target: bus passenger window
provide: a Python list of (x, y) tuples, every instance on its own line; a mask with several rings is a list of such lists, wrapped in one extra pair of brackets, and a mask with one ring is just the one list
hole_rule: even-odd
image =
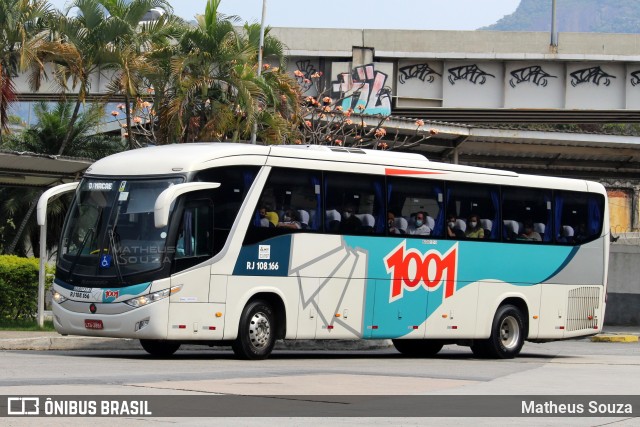
[[(454, 223), (448, 229), (447, 234), (448, 238), (465, 239), (499, 240), (499, 227), (494, 227), (493, 224), (499, 224), (500, 210), (499, 198), (500, 192), (498, 186), (461, 183), (447, 183), (447, 198), (446, 203), (447, 223)], [(485, 229), (483, 225), (491, 225)]]
[(581, 244), (593, 240), (599, 236), (602, 232), (604, 209), (604, 196), (599, 194), (563, 191), (556, 191), (554, 194), (555, 241), (561, 244)]
[(326, 208), (325, 217), (325, 231), (329, 233), (336, 233), (350, 235), (384, 234), (387, 221), (384, 206), (384, 194), (383, 177), (372, 175), (359, 175), (329, 172), (325, 174), (325, 185), (326, 191), (324, 195)]
[(412, 178), (396, 177), (387, 178), (388, 215), (392, 213), (394, 224), (389, 229), (389, 234), (404, 234), (417, 237), (423, 236), (442, 237), (445, 232), (445, 227), (443, 203), (443, 184), (439, 181)]
[(532, 243), (538, 243), (551, 242), (553, 237), (551, 224), (553, 219), (551, 201), (552, 195), (551, 190), (504, 186), (502, 192), (503, 236), (505, 241)]
[(252, 244), (285, 234), (303, 232), (318, 232), (322, 230), (321, 196), (320, 192), (321, 184), (321, 175), (320, 171), (284, 168), (273, 168), (262, 191), (251, 223), (247, 230), (244, 244)]

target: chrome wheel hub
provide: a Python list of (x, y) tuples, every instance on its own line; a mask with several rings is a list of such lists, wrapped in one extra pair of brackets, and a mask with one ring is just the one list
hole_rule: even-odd
[(268, 345), (270, 338), (271, 333), (270, 328), (270, 324), (268, 319), (263, 312), (259, 312), (254, 314), (250, 322), (249, 327), (249, 334), (250, 340), (252, 344), (255, 348), (262, 348)]

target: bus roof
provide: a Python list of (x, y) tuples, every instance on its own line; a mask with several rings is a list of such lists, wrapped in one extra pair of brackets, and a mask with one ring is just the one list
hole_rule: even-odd
[(189, 172), (208, 168), (213, 160), (238, 156), (268, 156), (307, 159), (393, 166), (442, 169), (459, 172), (489, 173), (493, 175), (518, 176), (512, 172), (442, 163), (430, 162), (423, 155), (400, 152), (312, 145), (265, 146), (235, 143), (190, 143), (148, 147), (119, 153), (109, 156), (94, 163), (87, 171), (89, 175), (120, 176), (151, 175), (164, 175), (179, 172)]
[(268, 146), (239, 143), (187, 143), (148, 147), (115, 154), (95, 162), (87, 171), (88, 176), (142, 176), (167, 175), (197, 171), (221, 165), (215, 160), (235, 158), (232, 164), (267, 164), (268, 158), (277, 159), (295, 159), (327, 162), (327, 169), (345, 170), (345, 165), (353, 164), (382, 166), (388, 168), (428, 169), (453, 174), (480, 174), (497, 178), (518, 179), (513, 185), (537, 185), (542, 187), (557, 188), (564, 185), (568, 189), (576, 189), (594, 191), (604, 193), (604, 188), (599, 184), (580, 180), (563, 178), (561, 185), (557, 178), (518, 174), (514, 172), (428, 161), (423, 155), (390, 151), (310, 145), (280, 145)]

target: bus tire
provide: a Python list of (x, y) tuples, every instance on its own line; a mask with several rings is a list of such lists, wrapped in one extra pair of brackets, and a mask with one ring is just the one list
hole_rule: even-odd
[(508, 304), (500, 307), (497, 311), (492, 324), (491, 336), (486, 340), (479, 340), (475, 341), (471, 348), (475, 356), (483, 358), (510, 359), (517, 356), (520, 352), (524, 343), (525, 335), (525, 325), (524, 318), (520, 310), (515, 306)]
[(172, 341), (164, 340), (153, 340), (141, 339), (140, 343), (144, 350), (152, 356), (157, 357), (168, 357), (174, 354), (180, 347), (180, 343)]
[(429, 340), (407, 339), (394, 339), (392, 342), (395, 348), (402, 354), (406, 356), (419, 357), (433, 357), (441, 350), (444, 344), (439, 340)]
[(266, 302), (261, 300), (257, 300), (246, 305), (241, 316), (237, 338), (232, 345), (233, 352), (238, 358), (248, 360), (259, 360), (268, 358), (274, 348), (276, 337), (276, 331), (275, 318), (272, 307)]

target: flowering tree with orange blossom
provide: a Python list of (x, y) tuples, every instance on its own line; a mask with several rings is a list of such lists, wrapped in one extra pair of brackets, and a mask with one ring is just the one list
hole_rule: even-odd
[(132, 117), (130, 121), (132, 126), (129, 128), (126, 118), (126, 104), (118, 104), (115, 110), (111, 111), (111, 115), (119, 124), (122, 130), (122, 135), (124, 139), (131, 140), (136, 144), (133, 148), (137, 148), (148, 145), (154, 145), (158, 143), (158, 138), (157, 134), (158, 128), (155, 124), (157, 117), (152, 103), (141, 98), (137, 98), (131, 110)]
[(381, 150), (393, 150), (410, 149), (437, 134), (435, 129), (424, 130), (425, 121), (415, 120), (415, 130), (410, 133), (401, 133), (398, 129), (389, 132), (385, 124), (388, 120), (389, 116), (363, 114), (364, 107), (358, 106), (355, 110), (350, 108), (345, 111), (342, 105), (344, 100), (351, 95), (341, 93), (337, 96), (331, 97), (329, 89), (321, 87), (322, 72), (316, 72), (307, 79), (302, 71), (296, 70), (293, 75), (300, 81), (307, 85), (315, 85), (318, 97), (309, 96), (303, 97), (300, 102), (301, 106), (300, 111), (301, 118), (300, 137), (295, 140), (295, 144), (308, 144), (366, 148)]

